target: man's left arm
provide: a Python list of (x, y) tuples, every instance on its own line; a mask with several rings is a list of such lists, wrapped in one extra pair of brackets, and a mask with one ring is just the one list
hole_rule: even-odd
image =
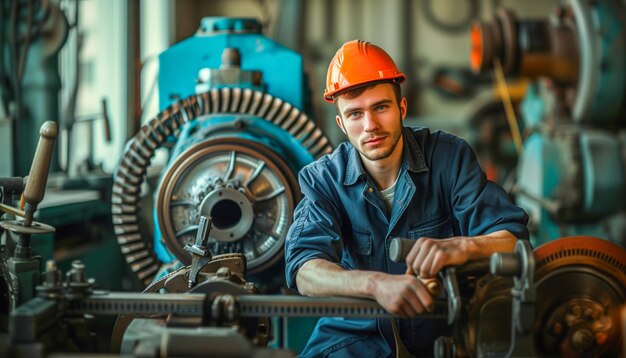
[(407, 274), (414, 274), (424, 278), (434, 277), (442, 268), (449, 266), (458, 266), (464, 264), (465, 262), (487, 257), (496, 252), (512, 252), (514, 248), (517, 238), (507, 230), (501, 230), (489, 234), (470, 237), (456, 237), (445, 239), (435, 239), (422, 237), (416, 241), (406, 258), (407, 268)]
[(505, 190), (495, 183), (488, 181), (480, 166), (472, 149), (464, 140), (455, 137), (449, 144), (448, 158), (441, 158), (448, 166), (444, 176), (447, 181), (445, 186), (453, 219), (457, 226), (456, 237), (445, 239), (423, 238), (418, 239), (407, 257), (407, 272), (419, 274), (422, 278), (433, 277), (444, 267), (461, 265), (468, 261), (490, 256), (493, 252), (512, 252), (517, 239), (528, 239), (528, 231), (526, 226), (528, 218), (525, 212), (510, 200)]

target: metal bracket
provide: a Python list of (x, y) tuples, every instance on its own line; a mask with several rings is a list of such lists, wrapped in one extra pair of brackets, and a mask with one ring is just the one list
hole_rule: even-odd
[(534, 278), (535, 262), (532, 248), (528, 240), (518, 240), (515, 246), (514, 253), (495, 253), (491, 256), (490, 265), (491, 274), (505, 276), (514, 276), (514, 286), (511, 290), (512, 299), (511, 342), (506, 357), (531, 356), (536, 356), (534, 349), (533, 327), (536, 296)]
[(459, 320), (461, 313), (461, 300), (456, 271), (456, 267), (448, 267), (442, 275), (442, 279), (447, 295), (448, 312), (448, 316), (447, 323), (450, 325)]

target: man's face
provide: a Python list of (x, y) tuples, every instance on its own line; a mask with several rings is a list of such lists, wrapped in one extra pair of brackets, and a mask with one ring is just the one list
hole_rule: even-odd
[(399, 106), (391, 84), (384, 83), (365, 90), (362, 94), (354, 98), (347, 98), (341, 95), (337, 100), (337, 105), (340, 114), (336, 118), (337, 123), (354, 147), (360, 152), (362, 157), (371, 161), (377, 161), (386, 159), (393, 153), (401, 137), (402, 122), (406, 114), (406, 99), (402, 98)]

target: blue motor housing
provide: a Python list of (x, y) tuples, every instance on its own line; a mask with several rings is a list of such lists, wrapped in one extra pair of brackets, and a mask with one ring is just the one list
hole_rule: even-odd
[[(232, 87), (253, 89), (267, 93), (305, 111), (305, 98), (308, 98), (308, 86), (304, 72), (302, 56), (296, 52), (285, 47), (262, 35), (260, 24), (255, 19), (243, 18), (235, 18), (207, 17), (202, 20), (200, 28), (194, 36), (173, 46), (159, 55), (159, 107), (163, 110), (178, 100), (200, 92), (204, 92), (211, 88)], [(231, 51), (237, 51), (239, 62), (235, 57)], [(203, 69), (213, 70), (212, 76), (206, 70), (201, 73)], [(237, 67), (240, 71), (228, 71)], [(205, 89), (197, 91), (196, 87)]]
[(556, 129), (552, 136), (535, 133), (528, 137), (524, 146), (524, 151), (519, 163), (516, 190), (519, 205), (526, 210), (530, 218), (529, 227), (534, 245), (538, 246), (559, 237), (583, 235), (608, 238), (619, 242), (620, 235), (611, 230), (610, 220), (623, 216), (624, 203), (621, 199), (625, 194), (623, 159), (620, 153), (626, 144), (623, 139), (613, 134), (597, 130), (589, 130), (581, 131), (574, 127)]
[[(123, 157), (115, 173), (113, 192), (113, 220), (118, 241), (129, 265), (144, 285), (180, 266), (190, 264), (191, 256), (185, 249), (185, 244), (195, 244), (200, 216), (210, 217), (212, 221), (207, 246), (212, 254), (241, 253), (246, 257), (248, 273), (256, 275), (280, 266), (285, 237), (292, 219), (292, 213), (300, 197), (296, 174), (305, 165), (332, 150), (328, 139), (304, 111), (307, 94), (301, 56), (261, 35), (259, 23), (252, 19), (205, 18), (196, 35), (172, 47), (160, 55), (159, 93), (161, 112), (145, 124), (127, 144)], [(160, 175), (158, 187), (154, 192), (155, 205), (151, 217), (140, 214), (142, 184), (155, 151), (162, 147), (170, 148), (166, 165)], [(282, 274), (259, 275), (258, 284), (263, 287), (265, 278), (271, 280), (282, 279)], [(146, 234), (148, 225), (154, 226), (154, 237)]]

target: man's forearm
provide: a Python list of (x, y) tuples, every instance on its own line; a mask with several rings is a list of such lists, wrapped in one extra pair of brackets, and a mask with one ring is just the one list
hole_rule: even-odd
[(344, 269), (338, 265), (322, 259), (313, 259), (302, 265), (298, 271), (296, 278), (298, 290), (302, 295), (311, 296), (339, 296), (362, 297), (372, 297), (377, 275), (378, 276), (383, 273), (357, 270), (352, 271)]
[(502, 230), (485, 235), (477, 236), (469, 238), (466, 242), (469, 245), (467, 249), (469, 260), (472, 260), (487, 257), (496, 252), (513, 252), (517, 238), (508, 231)]

